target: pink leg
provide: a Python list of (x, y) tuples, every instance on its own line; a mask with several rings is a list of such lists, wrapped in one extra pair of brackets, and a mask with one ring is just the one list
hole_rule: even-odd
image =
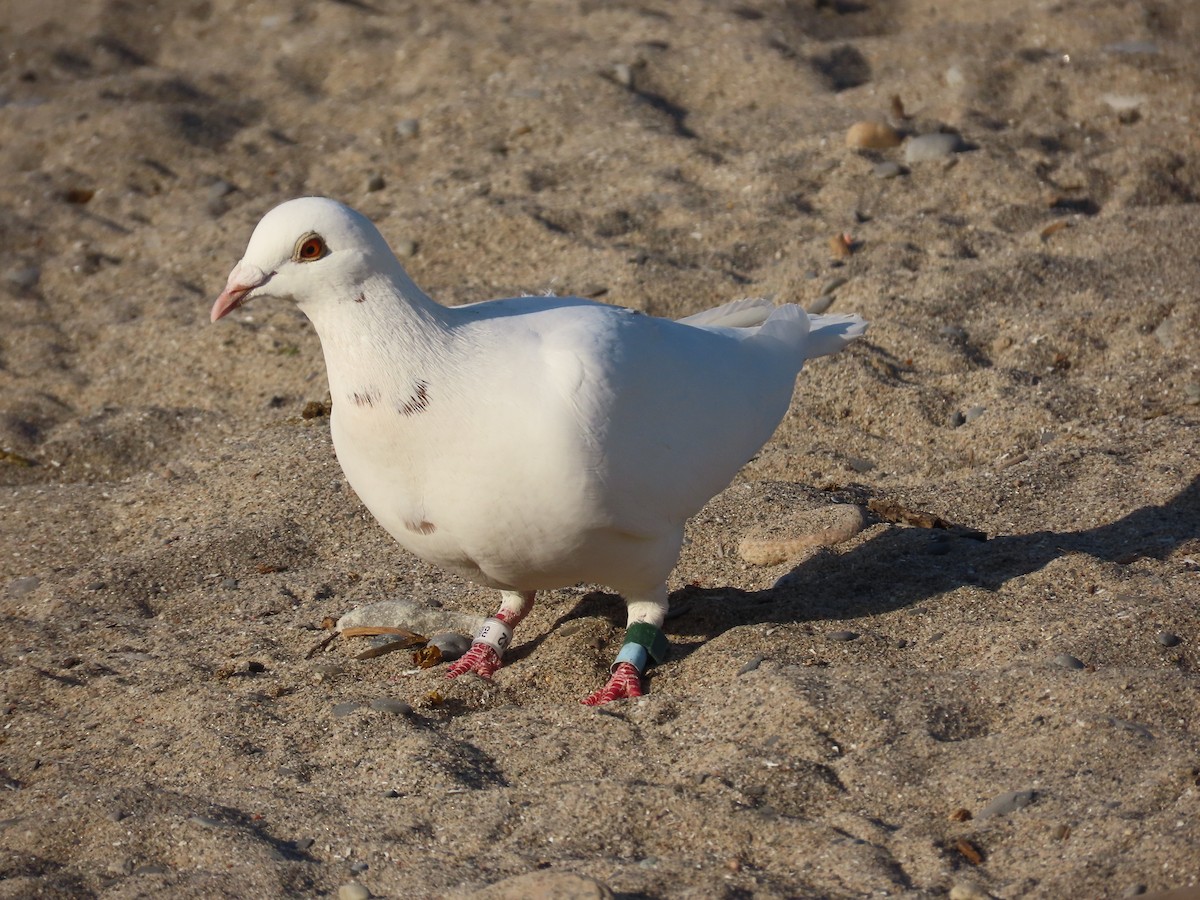
[[(607, 683), (581, 701), (584, 705), (595, 706), (605, 704), (616, 700), (636, 698), (643, 695), (641, 675), (648, 662), (647, 656), (643, 654), (638, 665), (622, 659), (625, 647), (614, 668)], [(634, 595), (627, 600), (628, 613), (627, 629), (638, 623), (644, 623), (660, 629), (668, 608), (666, 584), (662, 584), (652, 591)], [(665, 644), (665, 638), (659, 633)], [(665, 645), (662, 650), (665, 656)]]
[[(493, 647), (486, 643), (476, 641), (468, 652), (450, 667), (446, 674), (446, 678), (455, 678), (472, 670), (481, 677), (490, 678), (503, 665), (500, 656)], [(532, 608), (536, 592), (517, 592), (503, 591), (501, 608), (494, 617), (512, 628), (516, 627)]]
[(622, 662), (616, 667), (607, 684), (582, 700), (583, 704), (593, 706), (605, 704), (618, 699), (634, 698), (642, 696), (642, 690), (640, 674), (635, 666), (627, 662)]

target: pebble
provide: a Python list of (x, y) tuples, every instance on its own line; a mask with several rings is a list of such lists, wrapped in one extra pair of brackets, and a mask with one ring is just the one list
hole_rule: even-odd
[(372, 700), (369, 704), (370, 708), (377, 711), (406, 716), (412, 714), (413, 710), (412, 706), (404, 701), (392, 698), (383, 697)]
[(334, 704), (332, 712), (335, 718), (343, 718), (351, 714), (360, 708), (362, 704), (356, 701), (347, 701)]
[(366, 192), (376, 192), (382, 190), (386, 187), (386, 182), (383, 176), (378, 173), (373, 173), (368, 178), (365, 186)]
[(1158, 342), (1166, 349), (1172, 349), (1179, 343), (1182, 336), (1181, 329), (1177, 317), (1171, 316), (1167, 316), (1155, 329), (1153, 333)]
[(1200, 382), (1193, 381), (1184, 385), (1183, 391), (1187, 405), (1195, 405), (1200, 404)]
[(905, 148), (905, 161), (909, 163), (935, 161), (943, 159), (964, 149), (964, 143), (959, 135), (951, 133), (933, 133), (918, 136), (910, 139)]
[(740, 667), (736, 674), (740, 676), (744, 675), (756, 670), (765, 659), (765, 655), (759, 654), (753, 657)]
[(368, 900), (371, 896), (370, 891), (362, 885), (356, 882), (348, 882), (339, 886), (338, 891), (338, 900)]
[(948, 417), (947, 422), (950, 427), (955, 428), (962, 426), (966, 420), (964, 415), (961, 411), (955, 410)]
[(472, 644), (472, 639), (464, 635), (453, 632), (447, 632), (434, 635), (429, 639), (428, 645), (437, 647), (440, 651), (442, 660), (448, 662), (457, 660), (469, 650)]
[(840, 276), (834, 276), (826, 281), (820, 290), (820, 294), (825, 295), (832, 295), (841, 287), (848, 283), (848, 278)]
[(982, 809), (976, 815), (976, 819), (985, 819), (996, 816), (1003, 816), (1030, 805), (1036, 801), (1038, 795), (1032, 790), (1016, 790), (1003, 793), (994, 798)]
[(1180, 637), (1173, 633), (1164, 631), (1157, 633), (1156, 638), (1157, 642), (1161, 645), (1168, 648), (1177, 646), (1183, 641)]
[(357, 875), (369, 870), (369, 864), (364, 861), (356, 861), (350, 865), (350, 873)]
[(1075, 656), (1068, 654), (1058, 654), (1051, 661), (1054, 665), (1068, 669), (1081, 670), (1086, 668), (1085, 664)]
[(420, 121), (416, 118), (407, 118), (399, 120), (395, 127), (395, 134), (402, 139), (407, 139), (415, 137), (419, 134), (420, 128)]
[(852, 125), (847, 132), (845, 139), (846, 146), (855, 149), (886, 149), (899, 146), (903, 139), (901, 135), (896, 129), (884, 122), (872, 121), (861, 121)]
[(890, 160), (881, 162), (875, 165), (872, 170), (873, 176), (880, 179), (891, 179), (905, 174), (907, 170), (903, 166), (896, 162)]
[(818, 315), (827, 311), (832, 305), (835, 299), (832, 295), (825, 294), (814, 300), (809, 306), (806, 311), (811, 314)]
[(236, 590), (239, 585), (238, 579), (231, 577), (226, 577), (221, 580), (221, 587), (228, 590)]
[(409, 239), (400, 239), (395, 243), (393, 248), (396, 256), (403, 259), (411, 258), (416, 254), (418, 247), (416, 241)]
[(4, 273), (3, 280), (10, 289), (17, 293), (27, 293), (32, 291), (37, 285), (40, 279), (41, 271), (37, 266), (20, 266), (8, 270)]
[(14, 598), (24, 597), (36, 589), (40, 584), (40, 578), (36, 576), (26, 576), (17, 578), (10, 581), (7, 589), (10, 596)]
[(855, 640), (860, 636), (859, 633), (849, 630), (838, 630), (829, 633), (826, 635), (829, 640), (842, 642), (846, 642)]
[(980, 418), (986, 411), (986, 407), (980, 405), (976, 405), (969, 408), (964, 414), (964, 422), (969, 423), (973, 422)]

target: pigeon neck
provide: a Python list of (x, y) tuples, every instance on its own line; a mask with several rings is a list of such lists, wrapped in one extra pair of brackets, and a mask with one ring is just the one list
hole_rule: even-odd
[(397, 271), (372, 275), (346, 299), (305, 310), (319, 336), (326, 361), (331, 390), (336, 397), (339, 391), (357, 391), (362, 378), (396, 382), (397, 387), (428, 377), (429, 372), (439, 369), (448, 331), (447, 309), (430, 298), (397, 266)]

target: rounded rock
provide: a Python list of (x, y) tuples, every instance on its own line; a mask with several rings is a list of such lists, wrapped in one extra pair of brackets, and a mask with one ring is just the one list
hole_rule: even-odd
[(12, 579), (8, 585), (8, 592), (11, 597), (16, 598), (24, 597), (36, 589), (40, 584), (40, 578), (37, 576), (28, 576)]
[(343, 718), (351, 714), (360, 708), (362, 704), (356, 701), (347, 701), (334, 704), (332, 712), (335, 718)]
[(906, 170), (897, 162), (888, 160), (879, 163), (873, 167), (872, 172), (875, 178), (884, 179), (890, 179), (905, 174)]
[(382, 697), (370, 701), (369, 705), (372, 710), (389, 713), (396, 715), (408, 715), (412, 714), (413, 710), (412, 706), (404, 701), (392, 698)]
[(469, 650), (472, 644), (472, 639), (463, 635), (451, 632), (433, 635), (427, 645), (437, 647), (441, 653), (442, 660), (447, 662), (457, 660)]
[(855, 640), (860, 636), (859, 633), (849, 630), (838, 630), (826, 634), (829, 640), (841, 642), (847, 642)]
[(845, 140), (846, 146), (853, 149), (886, 149), (898, 146), (902, 141), (902, 136), (896, 129), (884, 122), (872, 121), (861, 121), (854, 124), (848, 129)]
[(370, 891), (362, 885), (356, 882), (347, 882), (338, 887), (338, 900), (368, 900), (371, 896)]
[(405, 139), (416, 137), (419, 134), (420, 126), (419, 120), (415, 118), (405, 118), (396, 123), (395, 132), (398, 137)]
[(1066, 669), (1079, 670), (1086, 668), (1085, 664), (1075, 656), (1066, 653), (1057, 655), (1050, 661), (1055, 665)]
[(1156, 638), (1157, 642), (1161, 645), (1169, 648), (1177, 646), (1183, 641), (1178, 635), (1171, 632), (1164, 631), (1157, 633)]
[(910, 139), (905, 148), (905, 161), (909, 163), (924, 162), (941, 160), (964, 149), (964, 143), (959, 135), (951, 133), (933, 133), (918, 136)]

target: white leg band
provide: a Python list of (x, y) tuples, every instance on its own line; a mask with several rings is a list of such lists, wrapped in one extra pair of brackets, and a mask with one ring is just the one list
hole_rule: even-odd
[(494, 618), (488, 618), (484, 623), (478, 634), (474, 639), (474, 643), (482, 643), (491, 647), (496, 651), (497, 655), (502, 657), (505, 651), (510, 644), (513, 636), (513, 629), (500, 619)]

